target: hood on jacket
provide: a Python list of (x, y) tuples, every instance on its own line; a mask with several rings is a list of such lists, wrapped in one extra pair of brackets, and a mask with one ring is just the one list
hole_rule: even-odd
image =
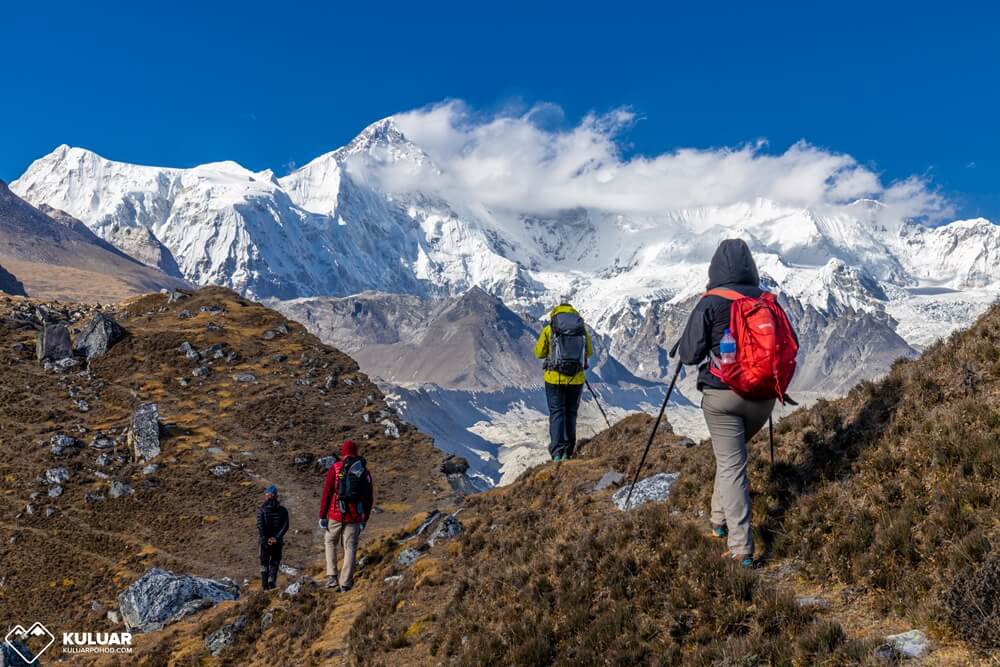
[(758, 286), (760, 281), (758, 270), (748, 245), (741, 239), (726, 239), (721, 242), (714, 254), (709, 267), (709, 280), (707, 288), (710, 290), (725, 285), (745, 285)]
[(342, 445), (341, 452), (341, 458), (354, 457), (358, 456), (358, 447), (356, 443), (351, 440), (345, 440)]

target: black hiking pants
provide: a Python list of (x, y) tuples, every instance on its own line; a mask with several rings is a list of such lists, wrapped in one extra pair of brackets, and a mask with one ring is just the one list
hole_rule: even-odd
[(279, 541), (274, 544), (268, 544), (265, 540), (260, 543), (260, 562), (262, 582), (267, 587), (275, 587), (282, 556), (283, 543)]
[(571, 456), (575, 453), (577, 415), (582, 395), (583, 385), (545, 383), (546, 396), (549, 412), (550, 438), (549, 452), (552, 457), (561, 456)]

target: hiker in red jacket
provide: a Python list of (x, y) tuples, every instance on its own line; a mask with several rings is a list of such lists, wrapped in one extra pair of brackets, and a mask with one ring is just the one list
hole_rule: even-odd
[[(328, 471), (324, 484), (320, 513), (320, 524), (325, 532), (325, 551), (328, 588), (338, 588), (340, 592), (347, 592), (353, 585), (353, 575), (359, 538), (370, 517), (374, 502), (374, 489), (371, 473), (367, 470), (365, 458), (359, 456), (357, 444), (347, 439), (342, 446), (340, 459)], [(338, 544), (342, 545), (344, 552), (344, 561), (338, 577), (337, 562), (337, 552)]]

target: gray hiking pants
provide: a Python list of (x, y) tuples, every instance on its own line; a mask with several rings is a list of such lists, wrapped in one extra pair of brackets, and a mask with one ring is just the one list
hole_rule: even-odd
[(766, 424), (774, 406), (775, 400), (755, 401), (744, 399), (733, 391), (707, 388), (703, 391), (702, 408), (711, 438), (716, 462), (716, 472), (711, 507), (711, 522), (716, 525), (725, 525), (728, 529), (728, 546), (734, 555), (753, 556), (754, 544), (751, 523), (751, 509), (747, 468), (747, 442)]

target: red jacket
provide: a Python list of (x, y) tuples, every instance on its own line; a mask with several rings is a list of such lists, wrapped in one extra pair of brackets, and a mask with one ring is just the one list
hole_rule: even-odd
[(363, 512), (359, 512), (355, 504), (349, 503), (346, 515), (341, 513), (337, 497), (338, 479), (343, 466), (343, 460), (350, 456), (357, 456), (357, 447), (352, 441), (346, 441), (342, 449), (341, 460), (336, 462), (328, 471), (325, 479), (322, 496), (320, 512), (320, 520), (325, 518), (335, 522), (351, 524), (368, 523), (374, 503), (374, 484), (370, 472), (366, 470), (366, 474), (368, 478), (368, 496), (363, 502)]

